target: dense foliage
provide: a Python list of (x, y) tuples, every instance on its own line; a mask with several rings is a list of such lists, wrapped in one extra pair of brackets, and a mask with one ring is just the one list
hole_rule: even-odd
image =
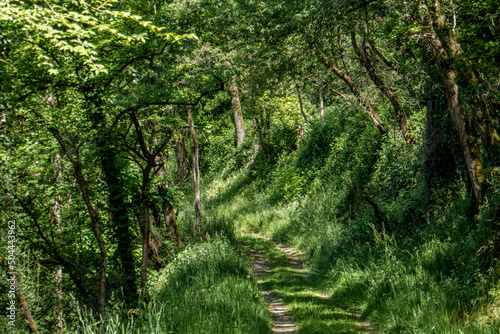
[[(0, 4), (0, 204), (2, 209), (0, 259), (3, 278), (16, 280), (15, 297), (9, 296), (10, 281), (2, 280), (0, 294), (1, 305), (16, 299), (19, 311), (13, 324), (3, 316), (0, 327), (47, 333), (83, 331), (215, 332), (267, 332), (270, 324), (247, 263), (234, 250), (238, 228), (253, 228), (304, 249), (320, 283), (347, 306), (357, 309), (386, 332), (494, 331), (500, 246), (500, 138), (498, 134), (500, 118), (500, 6), (494, 0), (418, 1), (373, 0), (245, 1), (192, 0), (175, 2), (50, 0), (46, 1), (5, 1)], [(15, 237), (15, 267), (9, 267), (9, 242)], [(236, 311), (227, 309), (228, 297), (242, 302)], [(218, 327), (230, 313), (233, 327)], [(212, 318), (206, 316), (213, 308), (221, 312)]]

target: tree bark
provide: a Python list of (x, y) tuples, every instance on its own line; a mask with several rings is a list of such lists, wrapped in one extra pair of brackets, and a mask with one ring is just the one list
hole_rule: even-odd
[(239, 147), (243, 141), (245, 136), (245, 131), (244, 127), (242, 110), (239, 95), (238, 88), (236, 84), (236, 78), (237, 77), (233, 76), (230, 85), (229, 90), (234, 121), (235, 127), (236, 146)]
[(193, 142), (192, 165), (192, 175), (194, 187), (195, 199), (195, 205), (196, 219), (194, 225), (194, 236), (201, 236), (201, 208), (200, 203), (201, 199), (200, 186), (199, 158), (199, 147), (191, 111), (192, 110), (188, 109), (188, 123), (189, 127), (192, 137)]
[(141, 229), (143, 238), (142, 247), (141, 272), (141, 292), (143, 299), (148, 297), (147, 287), (149, 254), (151, 241), (151, 200), (149, 188), (152, 179), (151, 174), (152, 170), (155, 168), (157, 157), (160, 153), (161, 149), (157, 148), (158, 151), (151, 153), (147, 143), (140, 123), (138, 119), (136, 111), (131, 111), (130, 116), (131, 120), (134, 125), (139, 146), (142, 156), (146, 161), (145, 166), (141, 166), (142, 172), (142, 182), (140, 192), (140, 204), (138, 217), (141, 225)]
[[(270, 144), (268, 140), (269, 128), (269, 123), (264, 117), (264, 116), (261, 109), (260, 114), (260, 118), (262, 121), (259, 120), (259, 117), (255, 116), (254, 117), (254, 123), (256, 127), (258, 134), (259, 138), (260, 146), (263, 150), (266, 155), (268, 162), (271, 162), (271, 151)], [(262, 123), (264, 123), (265, 128), (263, 129), (262, 127)]]
[(56, 292), (56, 298), (57, 302), (54, 312), (55, 317), (56, 321), (56, 333), (62, 333), (64, 329), (63, 317), (62, 302), (63, 293), (62, 286), (63, 273), (63, 269), (62, 265), (58, 264), (54, 268), (54, 277)]
[(253, 122), (254, 140), (254, 152), (256, 155), (260, 147), (262, 147), (262, 140), (260, 131), (257, 126), (258, 120), (256, 115), (254, 115), (253, 118)]
[(167, 229), (168, 230), (169, 230), (173, 237), (175, 242), (178, 246), (182, 246), (183, 244), (181, 240), (179, 235), (178, 230), (174, 208), (170, 202), (166, 201), (164, 204), (164, 210), (163, 208), (165, 225)]
[[(61, 264), (56, 264), (54, 268), (55, 293), (56, 295), (56, 303), (54, 311), (54, 315), (56, 322), (56, 333), (62, 333), (64, 328), (63, 317), (62, 303), (62, 299), (63, 293), (62, 288), (63, 268)], [(54, 213), (56, 220), (56, 229), (57, 233), (62, 233), (62, 211), (61, 213), (62, 205), (62, 199), (61, 195), (57, 194), (54, 205)], [(62, 160), (61, 156), (59, 152), (57, 152), (54, 162), (54, 166), (56, 173), (56, 182), (61, 181), (63, 177), (62, 172)]]
[(303, 131), (303, 125), (301, 124), (299, 124), (297, 128), (296, 146), (297, 150), (300, 146), (300, 144), (304, 134)]
[(296, 83), (296, 91), (299, 103), (299, 106), (301, 114), (306, 122), (307, 122), (312, 125), (314, 123), (310, 120), (309, 120), (304, 111), (303, 104), (303, 103), (300, 92)]
[(264, 148), (263, 137), (262, 131), (258, 117), (255, 114), (253, 118), (254, 122), (254, 130), (256, 133), (258, 137), (259, 146), (262, 148)]
[[(182, 244), (178, 231), (176, 220), (174, 207), (168, 198), (166, 198), (167, 190), (169, 186), (166, 182), (157, 186), (159, 195), (163, 198), (161, 214), (163, 215), (163, 219), (166, 229), (170, 232), (172, 239), (178, 246), (182, 246)], [(164, 177), (165, 171), (165, 164), (163, 155), (159, 154), (156, 158), (157, 162), (156, 163), (159, 169), (157, 172), (157, 174), (160, 179)]]
[(454, 61), (453, 56), (460, 52), (459, 46), (454, 36), (450, 31), (443, 41), (436, 32), (444, 27), (444, 22), (438, 1), (431, 1), (431, 10), (424, 4), (420, 5), (422, 23), (423, 23), (424, 35), (428, 43), (431, 54), (437, 66), (446, 95), (451, 118), (453, 126), (457, 134), (459, 147), (465, 163), (473, 200), (475, 201), (475, 207), (482, 202), (482, 184), (485, 178), (485, 174), (483, 168), (483, 159), (480, 149), (476, 145), (477, 140), (474, 136), (470, 122), (470, 113), (460, 99), (459, 87), (455, 81), (457, 74), (454, 69)]
[(69, 148), (65, 142), (58, 129), (54, 127), (49, 127), (49, 130), (53, 135), (70, 161), (73, 167), (73, 171), (78, 184), (83, 199), (91, 219), (93, 233), (96, 239), (100, 254), (98, 268), (99, 266), (97, 289), (97, 311), (101, 317), (104, 330), (106, 327), (106, 316), (105, 312), (106, 302), (106, 282), (107, 253), (100, 223), (99, 216), (97, 210), (93, 207), (88, 190), (87, 183), (84, 177), (79, 154), (77, 149), (73, 147)]
[[(148, 273), (147, 271), (148, 267), (148, 263), (150, 238), (150, 234), (151, 226), (150, 217), (149, 206), (145, 205), (144, 206), (141, 211), (143, 230), (143, 243), (142, 250), (141, 273), (141, 292), (143, 297), (147, 297), (147, 279)], [(147, 201), (145, 198), (143, 201)]]
[(178, 170), (177, 175), (177, 179), (180, 185), (181, 185), (186, 178), (188, 174), (189, 166), (188, 158), (187, 157), (187, 153), (184, 141), (184, 133), (183, 135), (184, 130), (180, 130), (175, 137), (175, 143), (174, 148)]
[(118, 162), (119, 159), (113, 146), (112, 135), (108, 129), (102, 128), (100, 130), (101, 135), (98, 144), (100, 161), (108, 191), (108, 199), (111, 216), (111, 220), (115, 229), (115, 236), (117, 243), (116, 253), (121, 261), (121, 287), (123, 292), (125, 304), (129, 307), (134, 307), (137, 303), (137, 299), (138, 293), (136, 283), (135, 261), (133, 253), (133, 240), (130, 228), (129, 209), (125, 199), (125, 186), (123, 180), (120, 176), (121, 172)]
[(149, 251), (151, 229), (150, 208), (150, 201), (149, 190), (150, 176), (151, 168), (147, 168), (143, 170), (143, 182), (141, 188), (141, 199), (140, 218), (142, 227), (143, 235), (142, 255), (141, 266), (141, 289), (142, 297), (145, 298), (148, 296), (147, 290), (148, 268)]
[[(121, 263), (121, 289), (126, 307), (132, 308), (136, 306), (138, 300), (137, 279), (135, 269), (135, 261), (133, 251), (134, 247), (131, 226), (132, 222), (130, 208), (126, 199), (127, 195), (125, 182), (122, 176), (122, 171), (121, 156), (116, 144), (120, 141), (116, 136), (113, 124), (108, 127), (106, 114), (102, 107), (103, 103), (102, 99), (96, 91), (89, 91), (87, 87), (84, 91), (86, 101), (90, 120), (96, 132), (94, 140), (97, 151), (97, 156), (99, 160), (108, 192), (108, 202), (114, 234), (114, 239), (117, 244), (115, 252)], [(138, 110), (138, 106), (125, 109), (121, 114), (124, 115)]]

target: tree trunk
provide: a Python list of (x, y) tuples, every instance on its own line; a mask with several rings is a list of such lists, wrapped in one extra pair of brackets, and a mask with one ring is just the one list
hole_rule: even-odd
[[(134, 247), (131, 226), (132, 221), (130, 216), (129, 207), (126, 200), (126, 187), (122, 173), (122, 165), (120, 155), (116, 144), (119, 140), (115, 135), (113, 127), (107, 128), (105, 112), (102, 108), (103, 103), (100, 96), (96, 92), (92, 92), (85, 96), (88, 106), (89, 117), (96, 132), (94, 140), (98, 158), (103, 172), (103, 178), (107, 186), (108, 194), (108, 204), (111, 217), (111, 223), (114, 228), (114, 239), (117, 243), (115, 253), (121, 262), (121, 288), (126, 306), (132, 308), (136, 306), (138, 294), (136, 283), (135, 261), (133, 251)], [(138, 107), (128, 109), (128, 112), (134, 112)]]
[(167, 229), (168, 230), (169, 230), (174, 239), (174, 240), (178, 246), (182, 246), (183, 244), (180, 238), (178, 231), (178, 226), (177, 228), (175, 213), (174, 208), (170, 202), (166, 201), (164, 204), (164, 208), (163, 209), (165, 225)]
[[(140, 222), (143, 239), (142, 246), (141, 275), (141, 293), (143, 298), (147, 298), (148, 296), (147, 286), (149, 257), (151, 241), (151, 207), (150, 184), (152, 179), (151, 172), (155, 169), (156, 165), (159, 161), (159, 157), (163, 148), (163, 145), (159, 144), (155, 138), (152, 144), (148, 145), (146, 137), (144, 135), (143, 129), (138, 119), (136, 110), (130, 111), (130, 118), (136, 131), (137, 139), (142, 156), (146, 163), (145, 166), (139, 166), (142, 170), (142, 182), (140, 190), (140, 202), (138, 216)], [(149, 124), (151, 129), (155, 128), (155, 122)], [(150, 149), (151, 145), (154, 145), (155, 149), (151, 153)]]
[(112, 134), (105, 128), (100, 128), (101, 133), (98, 145), (101, 164), (108, 190), (108, 199), (111, 216), (111, 220), (115, 229), (115, 238), (117, 242), (116, 254), (120, 258), (122, 267), (121, 286), (123, 292), (125, 304), (129, 307), (135, 307), (138, 295), (136, 281), (135, 262), (133, 252), (134, 248), (132, 234), (130, 228), (130, 222), (126, 200), (125, 187), (123, 180), (120, 176), (121, 172), (116, 152), (113, 146)]
[(93, 206), (90, 197), (86, 181), (83, 174), (79, 153), (75, 147), (69, 148), (57, 128), (53, 127), (49, 127), (49, 130), (56, 139), (70, 161), (73, 167), (74, 175), (77, 181), (83, 199), (91, 219), (92, 229), (100, 252), (97, 290), (97, 311), (101, 317), (104, 330), (106, 327), (106, 315), (105, 311), (106, 303), (106, 278), (107, 254), (106, 250), (98, 213)]
[[(61, 229), (62, 219), (61, 215), (62, 205), (62, 199), (61, 195), (58, 194), (55, 199), (54, 208), (54, 213), (56, 220), (56, 231), (57, 229), (59, 233)], [(57, 152), (54, 161), (54, 167), (56, 174), (55, 181), (57, 182), (61, 181), (63, 177), (62, 172), (62, 160), (61, 156), (59, 152)]]
[(175, 137), (175, 142), (174, 149), (178, 168), (177, 179), (180, 185), (181, 185), (186, 178), (188, 174), (189, 164), (187, 156), (187, 152), (184, 141), (184, 133), (183, 135), (184, 130), (180, 130)]
[[(472, 127), (469, 120), (471, 115), (460, 99), (460, 95), (459, 88), (455, 81), (457, 74), (454, 69), (454, 61), (453, 56), (459, 53), (460, 49), (456, 41), (453, 33), (449, 32), (445, 38), (445, 42), (438, 36), (437, 31), (443, 28), (444, 23), (439, 6), (438, 1), (431, 2), (432, 14), (425, 5), (421, 4), (422, 18), (424, 30), (424, 35), (428, 43), (431, 54), (437, 66), (446, 95), (453, 126), (457, 134), (459, 147), (464, 160), (471, 190), (475, 209), (482, 201), (482, 184), (485, 178), (485, 174), (483, 168), (483, 159), (479, 147), (475, 145), (477, 140), (474, 135)], [(446, 43), (446, 51), (443, 44)]]
[(141, 273), (141, 292), (143, 299), (148, 297), (147, 287), (148, 271), (148, 267), (151, 238), (151, 215), (150, 217), (151, 200), (149, 191), (149, 187), (151, 180), (150, 174), (154, 166), (154, 156), (150, 155), (146, 155), (148, 160), (146, 165), (142, 171), (141, 200), (139, 211), (139, 217), (143, 239), (142, 246)]
[(297, 150), (300, 146), (300, 144), (304, 134), (303, 131), (303, 125), (301, 124), (299, 124), (297, 128), (296, 146)]
[(258, 137), (259, 146), (262, 148), (264, 148), (263, 137), (262, 131), (258, 117), (255, 114), (253, 118), (254, 122), (254, 130), (256, 133)]
[(236, 146), (239, 147), (243, 141), (245, 136), (245, 132), (242, 112), (239, 95), (238, 88), (236, 84), (236, 78), (234, 75), (231, 80), (231, 85), (230, 83), (229, 91), (231, 99), (231, 103), (234, 121), (235, 127), (236, 142)]
[[(446, 107), (440, 107), (440, 88), (434, 84), (435, 79), (429, 79), (424, 88), (424, 94), (426, 98), (426, 115), (424, 139), (423, 146), (425, 155), (424, 170), (424, 176), (425, 186), (429, 201), (433, 199), (432, 190), (439, 185), (441, 187), (457, 177), (456, 168), (456, 159), (453, 155), (453, 145), (450, 140), (446, 140), (450, 135), (446, 125), (440, 121), (446, 117), (447, 112)], [(438, 73), (434, 69), (429, 67), (424, 70), (432, 77), (438, 77), (439, 81)], [(426, 59), (424, 63), (430, 63)]]
[(62, 265), (58, 264), (54, 268), (54, 277), (56, 292), (56, 304), (54, 312), (56, 323), (56, 333), (63, 333), (64, 327), (63, 317), (62, 302), (63, 293), (62, 289), (63, 269)]
[(303, 104), (303, 103), (300, 92), (296, 83), (296, 91), (299, 103), (299, 106), (301, 114), (306, 122), (307, 122), (312, 125), (314, 123), (310, 120), (309, 120), (304, 111)]
[(257, 116), (254, 115), (253, 117), (253, 121), (254, 139), (254, 152), (256, 155), (260, 147), (262, 147), (262, 136), (260, 132), (260, 130), (257, 125), (258, 121)]
[(142, 297), (145, 298), (148, 296), (147, 290), (148, 262), (149, 253), (150, 235), (151, 227), (150, 210), (149, 185), (149, 171), (143, 171), (143, 183), (141, 191), (141, 203), (140, 216), (143, 234), (142, 256), (141, 267), (141, 289)]
[[(161, 213), (163, 216), (163, 220), (167, 231), (169, 231), (171, 235), (173, 240), (178, 246), (182, 246), (182, 242), (181, 242), (177, 227), (174, 207), (171, 203), (166, 196), (169, 184), (165, 182), (165, 183), (158, 185), (158, 192), (160, 196), (163, 200)], [(165, 171), (165, 164), (163, 155), (159, 154), (156, 158), (156, 165), (162, 167), (158, 167), (157, 175), (160, 179), (164, 177)], [(160, 221), (159, 217), (157, 220)]]
[[(54, 317), (56, 321), (56, 333), (62, 333), (64, 328), (63, 318), (62, 303), (62, 299), (63, 293), (62, 288), (63, 268), (61, 264), (56, 264), (54, 268), (54, 279), (55, 285), (56, 303), (54, 311)], [(61, 195), (57, 194), (54, 205), (54, 213), (56, 220), (56, 232), (61, 234), (62, 230), (62, 215), (61, 211), (62, 207), (62, 200)], [(59, 152), (57, 152), (55, 157), (54, 166), (56, 173), (56, 182), (61, 181), (63, 177), (62, 172), (62, 162), (61, 156)]]
[[(260, 146), (263, 150), (266, 155), (268, 162), (271, 162), (271, 151), (270, 144), (268, 140), (269, 129), (268, 128), (269, 124), (270, 123), (265, 120), (264, 115), (262, 115), (262, 111), (261, 110), (260, 118), (262, 121), (259, 120), (259, 117), (255, 116), (254, 115), (254, 120), (258, 134), (259, 138)], [(265, 127), (263, 130), (262, 126), (263, 122)]]
[(201, 208), (200, 203), (201, 199), (200, 188), (200, 183), (199, 160), (199, 151), (198, 142), (195, 129), (191, 111), (192, 110), (188, 109), (188, 121), (189, 127), (192, 137), (193, 142), (192, 165), (192, 175), (194, 187), (195, 197), (195, 206), (196, 218), (194, 226), (194, 236), (201, 236)]

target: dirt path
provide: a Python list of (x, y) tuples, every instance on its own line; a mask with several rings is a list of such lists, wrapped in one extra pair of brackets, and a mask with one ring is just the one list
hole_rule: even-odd
[[(273, 327), (273, 333), (284, 333), (293, 334), (298, 333), (298, 329), (292, 320), (287, 308), (280, 299), (262, 287), (262, 294), (266, 297), (274, 324)], [(253, 259), (254, 275), (258, 277), (259, 276), (272, 273), (272, 269), (268, 261), (263, 254), (256, 250), (254, 250), (247, 246), (242, 246), (252, 254)]]
[[(298, 333), (298, 329), (291, 316), (286, 306), (279, 297), (266, 289), (264, 281), (259, 280), (259, 276), (272, 274), (273, 270), (270, 265), (264, 254), (247, 246), (242, 246), (251, 253), (253, 260), (254, 274), (257, 278), (263, 294), (267, 298), (274, 323), (273, 329), (273, 333)], [(285, 245), (273, 241), (266, 237), (259, 234), (253, 233), (254, 235), (272, 242), (275, 246), (279, 247), (281, 251), (287, 254), (290, 261), (289, 266), (293, 268), (294, 272), (306, 279), (307, 270), (303, 268), (302, 252), (299, 252)], [(351, 316), (357, 323), (356, 328), (357, 332), (366, 333), (377, 334), (378, 332), (372, 325), (365, 321), (360, 317), (356, 315)], [(316, 293), (311, 296), (322, 300), (334, 304), (334, 301), (324, 294)]]

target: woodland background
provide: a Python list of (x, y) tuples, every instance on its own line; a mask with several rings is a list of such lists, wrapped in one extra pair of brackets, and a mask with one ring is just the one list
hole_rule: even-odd
[[(0, 260), (3, 272), (0, 287), (1, 306), (8, 302), (7, 233), (9, 220), (17, 221), (17, 330), (45, 333), (197, 333), (269, 333), (271, 322), (248, 263), (238, 247), (241, 230), (255, 230), (304, 250), (318, 283), (332, 296), (388, 333), (496, 333), (498, 329), (500, 226), (500, 95), (500, 5), (494, 0), (342, 0), (279, 1), (275, 0), (111, 1), (45, 0), (0, 2), (0, 205), (2, 210)], [(0, 317), (0, 327), (10, 333), (7, 317)]]

